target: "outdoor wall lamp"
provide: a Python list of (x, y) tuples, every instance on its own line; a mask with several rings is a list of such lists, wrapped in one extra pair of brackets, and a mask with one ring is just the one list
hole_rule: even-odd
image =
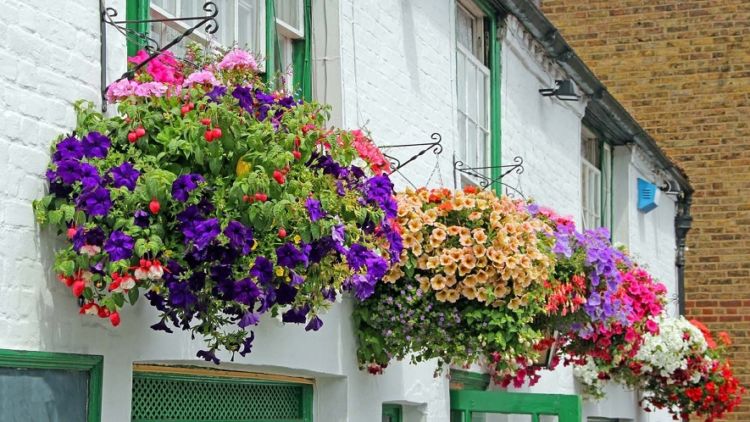
[(543, 96), (547, 97), (554, 96), (563, 101), (578, 101), (580, 98), (580, 96), (576, 94), (575, 89), (573, 82), (569, 79), (562, 80), (555, 80), (556, 88), (549, 88), (539, 89), (539, 93)]

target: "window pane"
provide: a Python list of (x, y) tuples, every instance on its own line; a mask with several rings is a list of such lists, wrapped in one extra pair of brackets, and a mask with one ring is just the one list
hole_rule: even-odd
[[(190, 0), (180, 0), (180, 13), (178, 17), (190, 17), (201, 16), (206, 14), (202, 7), (204, 2), (200, 1)], [(222, 10), (219, 8), (220, 18), (221, 16)]]
[(479, 75), (478, 73), (477, 88), (477, 96), (478, 108), (479, 112), (477, 121), (482, 127), (487, 128), (488, 126), (487, 98), (487, 92), (488, 78), (482, 73), (478, 69)]
[(465, 116), (460, 111), (458, 114), (458, 143), (456, 147), (457, 149), (456, 153), (461, 161), (470, 166), (471, 164), (467, 162), (467, 157), (465, 151), (465, 147), (467, 143), (467, 137), (466, 128), (467, 120)]
[(231, 46), (238, 41), (235, 35), (236, 24), (235, 19), (236, 0), (215, 0), (219, 13), (216, 19), (219, 27), (217, 32), (214, 35), (218, 41), (220, 43), (225, 46)]
[(276, 17), (290, 27), (300, 34), (304, 36), (304, 30), (302, 20), (302, 0), (275, 0)]
[(260, 29), (262, 26), (260, 22), (260, 7), (259, 0), (240, 0), (238, 6), (238, 25), (239, 35), (237, 40), (240, 47), (245, 48), (253, 52), (258, 53), (262, 51), (260, 43), (261, 42)]
[(467, 86), (468, 104), (467, 114), (473, 119), (477, 122), (477, 102), (476, 98), (477, 94), (477, 72), (476, 67), (474, 63), (468, 62), (468, 66), (469, 66), (467, 74)]
[[(163, 46), (180, 36), (182, 32), (175, 29), (167, 24), (155, 22), (151, 24), (149, 36), (158, 42), (159, 46)], [(183, 57), (185, 53), (185, 47), (192, 41), (196, 41), (186, 38), (176, 45), (169, 49), (176, 57)]]
[(86, 421), (89, 373), (83, 371), (36, 369), (0, 368), (0, 410), (2, 414), (2, 420), (15, 421), (44, 421), (55, 422)]
[(458, 110), (462, 111), (466, 111), (466, 57), (463, 52), (459, 50), (457, 54), (457, 104)]
[(151, 0), (151, 4), (159, 7), (168, 13), (172, 15), (176, 15), (177, 9), (177, 0)]
[(467, 153), (468, 163), (470, 167), (477, 167), (477, 129), (475, 124), (469, 121), (468, 123), (467, 144)]
[(457, 42), (470, 51), (473, 51), (474, 29), (474, 17), (462, 7), (458, 5), (457, 18)]

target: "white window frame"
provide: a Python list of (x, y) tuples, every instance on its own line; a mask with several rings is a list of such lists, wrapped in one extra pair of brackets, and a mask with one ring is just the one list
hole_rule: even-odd
[[(612, 188), (611, 184), (612, 170), (612, 150), (610, 145), (605, 141), (601, 139), (592, 131), (582, 125), (581, 140), (582, 145), (581, 152), (581, 192), (582, 214), (582, 225), (584, 229), (592, 229), (603, 227), (612, 230)], [(594, 142), (597, 147), (599, 166), (589, 161), (586, 157), (583, 149), (587, 142)]]
[(279, 18), (278, 9), (276, 12), (276, 29), (280, 52), (281, 63), (278, 63), (284, 78), (284, 83), (290, 91), (293, 87), (293, 43), (295, 40), (304, 39), (305, 35), (304, 30), (304, 0), (280, 0), (283, 1), (296, 1), (299, 7), (298, 14), (300, 18), (300, 28), (296, 28), (288, 23)]
[[(259, 51), (252, 51), (252, 52), (264, 57), (266, 53), (266, 22), (265, 17), (266, 13), (265, 0), (257, 0), (258, 12), (258, 41)], [(214, 36), (210, 35), (199, 29), (193, 32), (188, 38), (194, 41), (208, 45), (214, 48), (227, 47), (231, 47), (232, 45), (225, 45), (220, 43)], [(160, 19), (172, 19), (177, 17), (152, 2), (149, 2), (149, 14), (151, 18)], [(239, 35), (239, 0), (230, 0), (234, 8), (233, 37), (236, 41)], [(192, 26), (187, 23), (179, 21), (162, 22), (163, 25), (170, 27), (179, 32), (184, 32)], [(175, 0), (175, 9), (180, 12), (183, 1), (191, 2), (196, 0)], [(265, 65), (263, 60), (258, 65), (260, 71), (265, 71)], [(217, 20), (219, 25), (223, 24), (218, 18)], [(218, 13), (221, 14), (221, 8)]]
[[(479, 168), (476, 173), (489, 177), (490, 171), (481, 167), (490, 167), (491, 154), (490, 101), (491, 77), (490, 70), (484, 62), (485, 58), (485, 52), (484, 15), (476, 5), (469, 1), (457, 1), (456, 6), (456, 25), (454, 29), (458, 34), (458, 15), (460, 10), (473, 18), (474, 39), (472, 41), (472, 51), (458, 41), (458, 35), (456, 39), (456, 84), (458, 141), (456, 147), (458, 157), (468, 168)], [(461, 182), (462, 186), (469, 184), (477, 185), (477, 178), (462, 173)], [(469, 92), (470, 88), (470, 72), (474, 72), (474, 93)], [(483, 95), (477, 95), (480, 88), (478, 82), (481, 78), (484, 88)], [(471, 128), (475, 128), (473, 141), (469, 139)], [(471, 115), (472, 101), (475, 114)], [(463, 79), (459, 70), (464, 69)], [(485, 115), (482, 123), (481, 114)]]

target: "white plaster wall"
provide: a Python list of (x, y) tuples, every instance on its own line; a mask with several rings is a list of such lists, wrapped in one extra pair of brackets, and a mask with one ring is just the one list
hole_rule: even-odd
[(520, 189), (526, 197), (553, 208), (563, 215), (570, 215), (579, 223), (581, 218), (580, 173), (581, 164), (580, 149), (581, 120), (585, 111), (585, 101), (571, 102), (561, 101), (553, 97), (543, 97), (538, 93), (538, 89), (554, 87), (554, 79), (561, 79), (562, 72), (547, 60), (516, 19), (510, 15), (503, 33), (502, 46), (501, 126), (502, 134), (502, 159), (504, 164), (510, 164), (515, 156), (523, 157), (525, 171), (519, 175), (512, 173), (505, 178), (504, 182)]
[[(184, 333), (166, 334), (149, 330), (157, 314), (144, 301), (122, 313), (122, 325), (115, 329), (101, 321), (77, 315), (77, 306), (51, 272), (55, 233), (36, 227), (30, 201), (44, 195), (43, 175), (49, 158), (49, 142), (74, 126), (72, 102), (80, 98), (99, 101), (99, 23), (96, 2), (37, 0), (29, 1), (7, 0), (0, 21), (0, 113), (4, 128), (0, 135), (0, 225), (0, 348), (100, 354), (105, 358), (103, 405), (103, 421), (129, 421), (132, 362), (187, 363), (205, 365), (194, 354), (203, 344)], [(314, 32), (316, 80), (316, 96), (334, 103), (334, 122), (350, 128), (365, 127), (381, 145), (427, 141), (432, 131), (443, 134), (444, 153), (438, 158), (428, 155), (408, 166), (396, 182), (403, 189), (408, 183), (453, 186), (452, 157), (456, 135), (453, 1), (420, 0), (367, 2), (350, 0), (327, 0), (316, 4), (316, 23), (328, 18), (325, 34)], [(406, 404), (405, 421), (449, 421), (448, 381), (444, 376), (434, 377), (435, 364), (410, 365), (393, 362), (382, 376), (374, 377), (357, 369), (349, 299), (326, 314), (323, 330), (306, 334), (300, 326), (284, 326), (268, 317), (259, 326), (252, 355), (229, 362), (229, 355), (221, 355), (223, 367), (311, 377), (315, 379), (315, 421), (379, 421), (383, 402)], [(503, 41), (502, 103), (501, 112), (504, 162), (519, 154), (525, 158), (526, 172), (514, 181), (530, 196), (578, 219), (580, 214), (580, 124), (584, 103), (564, 103), (539, 96), (537, 89), (549, 86), (557, 73), (528, 50), (519, 27), (511, 27)], [(627, 238), (634, 252), (639, 253), (665, 278), (671, 270), (667, 245), (674, 245), (672, 232), (654, 230), (673, 226), (666, 206), (643, 217), (628, 212)], [(572, 393), (576, 391), (569, 369), (547, 374), (533, 391)], [(124, 68), (124, 42), (109, 31), (109, 75), (118, 75)], [(609, 416), (621, 416), (633, 406), (626, 401), (618, 407), (607, 407)], [(106, 2), (123, 12), (124, 0)], [(409, 156), (411, 151), (393, 151), (396, 156)]]

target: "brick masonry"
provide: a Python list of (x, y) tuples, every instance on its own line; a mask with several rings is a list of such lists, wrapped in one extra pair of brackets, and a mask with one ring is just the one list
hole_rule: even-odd
[[(689, 235), (686, 272), (687, 314), (705, 321), (713, 330), (727, 330), (736, 342), (731, 349), (733, 362), (745, 385), (750, 385), (750, 245), (747, 239), (750, 232), (750, 74), (750, 3), (746, 0), (701, 1), (695, 0), (591, 0), (584, 2), (573, 0), (543, 0), (542, 8), (572, 46), (609, 89), (687, 172), (696, 191), (693, 207), (694, 225)], [(750, 421), (750, 395), (738, 412), (730, 420)]]

